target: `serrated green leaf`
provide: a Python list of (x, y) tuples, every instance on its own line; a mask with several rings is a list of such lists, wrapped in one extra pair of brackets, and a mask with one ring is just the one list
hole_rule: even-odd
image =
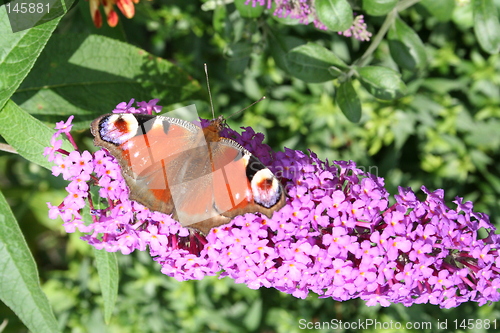
[(452, 16), (455, 5), (456, 0), (438, 0), (440, 1), (432, 0), (421, 0), (421, 4), (435, 17), (442, 22), (446, 22), (450, 20)]
[[(50, 170), (54, 164), (47, 161), (46, 157), (42, 155), (45, 148), (50, 146), (50, 140), (55, 131), (39, 121), (17, 106), (13, 101), (9, 101), (0, 112), (0, 135), (6, 140), (8, 144), (15, 148), (20, 155), (33, 162)], [(75, 150), (68, 141), (64, 141), (62, 148), (68, 151)], [(60, 121), (67, 119), (58, 119)]]
[(98, 272), (102, 295), (103, 297), (105, 322), (109, 324), (114, 310), (118, 292), (118, 288), (119, 276), (117, 259), (115, 253), (108, 252), (104, 250), (98, 250), (94, 248), (95, 261)]
[(34, 332), (47, 333), (60, 332), (57, 321), (52, 311), (46, 296), (43, 292), (40, 286), (38, 273), (35, 262), (32, 256), (16, 220), (9, 207), (2, 193), (0, 192), (0, 300), (13, 310), (30, 331)]
[(374, 16), (381, 16), (385, 15), (391, 11), (396, 5), (399, 0), (363, 0), (362, 5), (363, 3), (363, 10), (368, 14)]
[(52, 124), (71, 115), (79, 115), (75, 123), (75, 129), (88, 128), (89, 122), (99, 115), (110, 112), (119, 103), (133, 98), (137, 101), (148, 101), (154, 98), (160, 99), (158, 104), (167, 105), (203, 97), (199, 84), (177, 66), (168, 61), (149, 54), (143, 50), (122, 42), (102, 36), (77, 34), (72, 33), (67, 35), (54, 35), (49, 42), (29, 74), (12, 98), (18, 105), (40, 120)]
[(288, 67), (290, 74), (306, 82), (313, 83), (318, 83), (328, 81), (338, 77), (327, 69), (331, 66), (343, 69), (347, 68), (347, 65), (337, 56), (331, 51), (317, 44), (311, 43), (307, 44), (298, 46), (289, 51), (286, 56)]
[(474, 18), (474, 31), (479, 43), (484, 50), (491, 54), (497, 54), (500, 50), (500, 25), (497, 10), (493, 0), (474, 0), (473, 4)]
[(352, 8), (346, 0), (315, 0), (316, 13), (319, 20), (329, 29), (333, 31), (344, 31), (350, 28), (353, 22), (353, 15)]
[(423, 69), (427, 64), (427, 57), (424, 45), (417, 33), (399, 18), (397, 18), (389, 31), (388, 36), (390, 51), (392, 57), (400, 67), (410, 70)]
[(353, 86), (351, 81), (343, 81), (339, 86), (336, 91), (336, 101), (341, 110), (348, 120), (356, 124), (360, 120), (362, 111), (361, 103), (357, 94)]
[(256, 18), (260, 16), (263, 12), (266, 7), (262, 5), (257, 5), (253, 6), (251, 2), (248, 5), (244, 4), (248, 1), (246, 0), (235, 0), (234, 3), (236, 8), (242, 17), (247, 18)]
[(19, 86), (31, 69), (58, 23), (60, 18), (55, 19), (51, 21), (33, 28), (15, 33), (12, 33), (9, 18), (6, 11), (5, 6), (0, 6), (0, 72), (2, 76), (0, 83), (0, 109), (2, 109), (6, 103)]
[(403, 97), (406, 93), (407, 88), (403, 81), (402, 81), (399, 73), (389, 68), (377, 66), (366, 66), (358, 69), (359, 78), (361, 83), (370, 94), (380, 99), (389, 100), (397, 99)]

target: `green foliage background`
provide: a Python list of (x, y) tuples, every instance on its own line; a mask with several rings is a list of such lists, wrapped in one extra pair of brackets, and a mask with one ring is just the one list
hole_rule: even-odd
[[(449, 204), (458, 195), (474, 202), (477, 211), (487, 212), (498, 227), (500, 182), (500, 72), (498, 14), (500, 1), (468, 0), (368, 0), (348, 1), (350, 8), (363, 15), (373, 35), (385, 27), (389, 29), (373, 52), (367, 52), (371, 42), (361, 42), (286, 19), (275, 18), (266, 9), (246, 7), (242, 1), (215, 6), (215, 1), (163, 0), (136, 4), (136, 16), (130, 20), (121, 17), (117, 28), (93, 28), (87, 1), (81, 1), (63, 18), (55, 20), (13, 35), (3, 5), (0, 11), (0, 135), (20, 153), (0, 152), (0, 186), (8, 204), (0, 199), (0, 283), (0, 298), (17, 312), (0, 303), (0, 320), (8, 319), (4, 332), (25, 332), (30, 310), (41, 315), (29, 326), (33, 332), (204, 332), (301, 332), (299, 320), (322, 322), (334, 319), (350, 322), (368, 319), (403, 322), (432, 321), (435, 329), (423, 332), (454, 332), (453, 319), (496, 319), (500, 328), (500, 305), (480, 306), (471, 303), (446, 311), (432, 305), (366, 307), (361, 300), (339, 302), (310, 295), (305, 301), (271, 289), (251, 290), (228, 279), (206, 278), (200, 281), (179, 282), (162, 274), (146, 252), (100, 258), (77, 234), (65, 234), (59, 220), (48, 219), (46, 201), (58, 205), (64, 197), (65, 182), (52, 176), (41, 153), (48, 144), (55, 123), (74, 113), (78, 145), (93, 150), (88, 127), (91, 120), (123, 101), (160, 98), (165, 111), (194, 102), (202, 115), (211, 118), (202, 63), (208, 63), (212, 93), (217, 114), (230, 115), (265, 95), (266, 99), (229, 122), (232, 128), (250, 126), (266, 135), (267, 143), (277, 150), (285, 148), (315, 151), (322, 159), (351, 160), (384, 178), (389, 192), (395, 194), (398, 186), (443, 188)], [(370, 66), (382, 66), (394, 70), (394, 79), (377, 83), (382, 86), (403, 80), (407, 94), (401, 98), (381, 100), (361, 74)], [(111, 271), (98, 273), (113, 276), (116, 259), (120, 274), (116, 307), (108, 314), (111, 295), (102, 294), (96, 266), (98, 260)], [(16, 219), (39, 271), (30, 269), (30, 258), (22, 255), (24, 242), (17, 229)], [(55, 322), (43, 294), (36, 292), (37, 276), (55, 314)], [(437, 330), (435, 322), (448, 320), (448, 329)], [(462, 332), (491, 332), (495, 330), (461, 328)], [(24, 295), (32, 295), (30, 303), (16, 302)], [(322, 328), (313, 332), (331, 332)], [(108, 325), (104, 318), (111, 315)]]

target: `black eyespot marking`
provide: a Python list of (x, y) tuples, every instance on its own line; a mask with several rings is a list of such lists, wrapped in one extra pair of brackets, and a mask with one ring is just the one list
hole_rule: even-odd
[(138, 114), (133, 116), (137, 119), (138, 127), (138, 129), (136, 135), (136, 136), (143, 135), (147, 133), (151, 130), (153, 126), (156, 118), (149, 115), (142, 115)]
[(105, 135), (106, 131), (106, 129), (108, 121), (108, 117), (105, 117), (101, 118), (98, 124), (98, 130), (101, 137)]
[(251, 155), (249, 161), (249, 162), (246, 168), (246, 175), (249, 181), (252, 181), (253, 178), (257, 172), (261, 170), (266, 168), (255, 156)]

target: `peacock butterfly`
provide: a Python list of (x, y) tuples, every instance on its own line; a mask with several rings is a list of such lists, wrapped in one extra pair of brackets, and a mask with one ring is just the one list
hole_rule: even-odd
[(278, 210), (285, 205), (285, 194), (281, 184), (274, 174), (246, 149), (233, 140), (220, 136), (220, 132), (225, 126), (224, 118), (219, 117), (211, 121), (208, 127), (202, 128), (191, 122), (171, 117), (126, 113), (103, 115), (92, 122), (91, 131), (94, 136), (94, 145), (104, 148), (120, 163), (122, 175), (130, 189), (129, 198), (155, 211), (170, 214), (184, 226), (207, 234), (210, 229), (230, 222), (234, 217), (248, 213), (261, 213), (271, 218), (274, 211)]

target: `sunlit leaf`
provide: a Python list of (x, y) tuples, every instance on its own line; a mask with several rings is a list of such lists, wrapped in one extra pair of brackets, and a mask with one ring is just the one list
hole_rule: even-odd
[(18, 105), (37, 118), (51, 124), (73, 115), (78, 115), (75, 120), (75, 129), (88, 128), (90, 122), (98, 115), (110, 112), (119, 103), (133, 98), (137, 101), (148, 101), (154, 98), (160, 99), (158, 104), (167, 105), (197, 98), (204, 98), (200, 91), (200, 85), (185, 72), (171, 62), (152, 55), (132, 45), (102, 36), (77, 34), (54, 35), (49, 42), (37, 61), (33, 69), (23, 82), (12, 98)]
[[(23, 157), (48, 169), (52, 168), (53, 164), (47, 161), (46, 157), (42, 155), (45, 148), (50, 146), (50, 140), (55, 131), (33, 117), (21, 108), (16, 105), (13, 101), (9, 101), (0, 112), (0, 135)], [(62, 148), (68, 151), (75, 150), (66, 139)]]
[(5, 104), (21, 83), (28, 74), (36, 60), (45, 46), (49, 38), (59, 22), (60, 18), (55, 19), (34, 28), (13, 33), (11, 29), (11, 25), (4, 5), (0, 9), (0, 72), (2, 76), (0, 80), (0, 110)]
[(26, 242), (15, 218), (11, 211), (9, 205), (0, 191), (0, 273), (0, 300), (13, 310), (16, 314), (32, 332), (49, 333), (59, 332), (58, 325), (46, 296), (41, 289), (36, 265)]
[(115, 253), (93, 248), (94, 249), (94, 253), (96, 265), (98, 271), (102, 295), (103, 295), (104, 311), (104, 315), (106, 323), (110, 322), (113, 311), (114, 310), (118, 292), (118, 288), (119, 276), (117, 259)]

